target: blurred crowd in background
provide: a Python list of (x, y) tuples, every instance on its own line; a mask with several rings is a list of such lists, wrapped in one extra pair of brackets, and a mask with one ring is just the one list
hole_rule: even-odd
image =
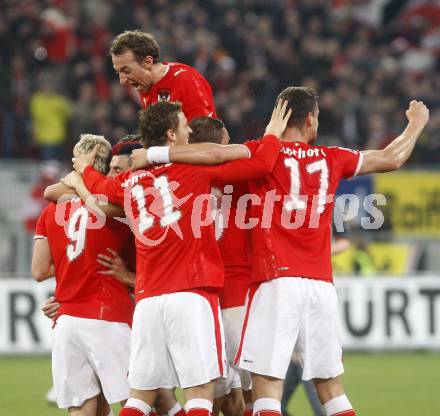
[(440, 169), (440, 0), (47, 0), (2, 0), (0, 12), (0, 208), (0, 275), (28, 275), (35, 221), (47, 202), (43, 196), (44, 187), (57, 181), (68, 170), (73, 147), (81, 133), (102, 134), (112, 142), (137, 131), (137, 112), (141, 108), (137, 91), (120, 85), (108, 54), (109, 45), (114, 37), (125, 30), (140, 29), (154, 34), (160, 44), (162, 62), (175, 61), (193, 65), (212, 85), (218, 113), (228, 127), (233, 142), (242, 142), (262, 135), (278, 92), (290, 85), (314, 86), (320, 96), (319, 143), (363, 149), (384, 148), (406, 125), (405, 111), (411, 99), (423, 100), (430, 109), (430, 120), (407, 165), (414, 168), (409, 175), (359, 178), (339, 188), (341, 193), (358, 195), (385, 194), (388, 204), (383, 207), (385, 222), (378, 232), (367, 232), (360, 227), (362, 212), (345, 224), (353, 247), (333, 262), (336, 272), (369, 275), (384, 273), (399, 275), (414, 271), (440, 270)]
[(397, 0), (149, 0), (3, 0), (0, 18), (0, 158), (68, 159), (80, 133), (102, 134), (112, 141), (137, 130), (137, 111), (140, 107), (136, 90), (120, 86), (107, 53), (112, 38), (124, 30), (139, 29), (153, 33), (159, 42), (163, 61), (177, 61), (192, 65), (208, 79), (213, 87), (218, 113), (229, 129), (234, 142), (251, 139), (261, 134), (278, 92), (289, 84), (314, 86), (320, 95), (320, 139), (322, 144), (335, 144), (358, 148), (382, 148), (403, 129), (406, 121), (405, 110), (411, 98), (423, 100), (431, 109), (431, 120), (409, 163), (420, 165), (436, 165), (440, 159), (440, 1)]

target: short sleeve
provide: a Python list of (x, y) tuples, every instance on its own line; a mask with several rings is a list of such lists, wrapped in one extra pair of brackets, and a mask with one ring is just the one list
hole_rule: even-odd
[(329, 147), (328, 150), (330, 150), (333, 154), (336, 164), (339, 168), (341, 177), (346, 179), (351, 178), (357, 175), (361, 167), (362, 163), (362, 153), (359, 151), (346, 148), (342, 147)]
[(254, 144), (248, 144), (254, 142), (244, 143), (251, 153), (250, 158), (245, 158), (232, 161), (219, 165), (210, 167), (205, 171), (210, 175), (211, 180), (226, 183), (260, 178), (272, 172), (274, 166), (279, 154), (280, 146), (280, 142), (276, 136), (272, 135), (265, 135), (261, 141)]
[(46, 220), (48, 209), (48, 207), (46, 207), (41, 214), (38, 219), (36, 225), (35, 233), (34, 238), (35, 240), (40, 239), (46, 239), (47, 237), (46, 224)]
[(182, 103), (183, 110), (189, 122), (197, 116), (210, 116), (215, 117), (216, 115), (215, 109), (209, 85), (206, 85), (207, 81), (203, 80), (201, 76), (193, 70), (185, 69), (175, 81), (178, 81), (179, 91), (178, 98)]

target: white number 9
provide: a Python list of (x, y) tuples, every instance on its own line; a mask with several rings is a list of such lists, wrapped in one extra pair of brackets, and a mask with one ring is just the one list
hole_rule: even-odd
[(70, 262), (74, 260), (81, 255), (85, 247), (85, 241), (87, 226), (88, 217), (89, 213), (86, 207), (82, 206), (75, 211), (71, 216), (68, 223), (67, 232), (67, 236), (70, 241), (67, 247), (67, 256)]

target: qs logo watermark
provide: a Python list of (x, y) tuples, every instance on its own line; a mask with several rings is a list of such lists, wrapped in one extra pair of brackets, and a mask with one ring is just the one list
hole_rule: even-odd
[[(336, 232), (343, 232), (347, 223), (355, 220), (359, 222), (360, 227), (366, 230), (379, 230), (384, 222), (384, 216), (378, 207), (386, 205), (386, 197), (381, 194), (371, 194), (360, 197), (356, 194), (330, 195), (319, 193), (315, 195), (278, 195), (274, 189), (262, 195), (247, 193), (239, 196), (234, 194), (234, 185), (228, 185), (220, 189), (212, 189), (210, 193), (197, 194), (183, 191), (189, 186), (182, 186), (178, 181), (170, 181), (166, 175), (156, 177), (152, 171), (136, 171), (124, 182), (120, 184), (120, 191), (109, 200), (117, 200), (117, 205), (124, 208), (125, 218), (116, 218), (129, 225), (138, 240), (146, 246), (156, 246), (164, 241), (171, 232), (179, 238), (201, 238), (205, 228), (215, 225), (218, 239), (232, 223), (239, 229), (250, 230), (256, 228), (269, 229), (274, 226), (293, 231), (306, 228), (316, 229), (323, 224), (329, 224), (332, 216)], [(80, 215), (74, 216), (75, 209), (72, 205), (66, 213), (68, 205), (65, 200), (58, 203), (56, 214), (57, 224), (64, 227), (66, 235), (74, 235), (78, 227), (93, 229), (101, 228), (106, 224), (105, 207), (108, 203), (108, 197), (104, 195), (92, 195), (86, 202), (88, 215), (86, 219)], [(77, 199), (70, 201), (75, 204), (84, 211), (84, 204)]]

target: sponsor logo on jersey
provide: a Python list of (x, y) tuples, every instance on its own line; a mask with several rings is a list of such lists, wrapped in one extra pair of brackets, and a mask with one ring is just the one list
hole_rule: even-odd
[(179, 70), (175, 72), (174, 76), (176, 76), (181, 73), (184, 72), (186, 72), (186, 70), (182, 68), (180, 69)]
[(166, 89), (162, 89), (158, 91), (158, 96), (157, 98), (158, 102), (166, 102), (170, 101), (171, 95), (170, 90)]

